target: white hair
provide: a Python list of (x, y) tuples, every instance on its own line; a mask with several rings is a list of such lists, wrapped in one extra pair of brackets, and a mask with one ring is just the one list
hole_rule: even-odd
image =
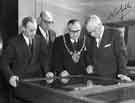
[(102, 25), (102, 21), (101, 21), (100, 17), (96, 16), (98, 15), (92, 14), (94, 15), (89, 16), (89, 21), (90, 21), (94, 24), (98, 25)]

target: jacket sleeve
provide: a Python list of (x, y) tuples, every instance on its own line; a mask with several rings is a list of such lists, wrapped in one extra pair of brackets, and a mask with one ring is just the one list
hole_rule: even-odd
[(48, 63), (48, 53), (47, 49), (48, 49), (46, 45), (48, 44), (45, 44), (45, 43), (41, 37), (40, 39), (40, 51), (39, 56), (40, 60), (39, 58), (41, 67), (41, 69), (44, 76), (49, 70)]
[(62, 40), (63, 42), (63, 39), (61, 35), (60, 37), (56, 38), (53, 45), (52, 55), (51, 62), (51, 71), (55, 73), (57, 75), (62, 71), (63, 67), (63, 45), (64, 47)]
[(15, 60), (16, 55), (15, 54), (15, 49), (12, 42), (9, 42), (9, 43), (5, 49), (4, 48), (3, 53), (1, 57), (1, 69), (0, 69), (7, 81), (8, 81), (10, 77), (14, 74), (11, 68), (12, 64)]
[(126, 69), (127, 65), (126, 67), (128, 58), (127, 53), (127, 49), (124, 41), (124, 37), (122, 35), (120, 31), (116, 32), (118, 33), (114, 33), (114, 37), (116, 38), (113, 38), (114, 44), (114, 53), (116, 57), (116, 61), (118, 70), (118, 74), (125, 74), (126, 76), (127, 72), (127, 67)]

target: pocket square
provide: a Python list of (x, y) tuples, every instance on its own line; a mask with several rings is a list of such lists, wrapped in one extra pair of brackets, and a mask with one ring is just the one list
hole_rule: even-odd
[(105, 48), (112, 46), (110, 45), (112, 44), (108, 44), (103, 47)]

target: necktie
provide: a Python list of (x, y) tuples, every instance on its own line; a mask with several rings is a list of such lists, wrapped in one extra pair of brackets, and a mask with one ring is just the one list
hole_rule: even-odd
[(46, 42), (49, 43), (49, 34), (47, 30), (46, 33)]
[(29, 48), (32, 54), (32, 39), (29, 39)]
[(78, 40), (74, 40), (72, 44), (73, 45), (73, 49), (76, 50), (78, 44), (77, 41)]

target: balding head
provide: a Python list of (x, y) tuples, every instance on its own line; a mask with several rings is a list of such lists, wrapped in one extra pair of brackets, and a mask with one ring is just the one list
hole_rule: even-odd
[(40, 26), (43, 27), (41, 28), (45, 30), (53, 28), (52, 27), (52, 25), (54, 21), (53, 18), (52, 13), (48, 11), (42, 11), (40, 14)]
[(102, 22), (100, 18), (96, 15), (93, 15), (89, 16), (86, 20), (86, 28), (88, 32), (94, 32), (98, 27), (102, 26)]
[(53, 21), (53, 16), (51, 12), (47, 11), (42, 11), (40, 14), (40, 18), (44, 19), (46, 22), (53, 22), (54, 20)]

